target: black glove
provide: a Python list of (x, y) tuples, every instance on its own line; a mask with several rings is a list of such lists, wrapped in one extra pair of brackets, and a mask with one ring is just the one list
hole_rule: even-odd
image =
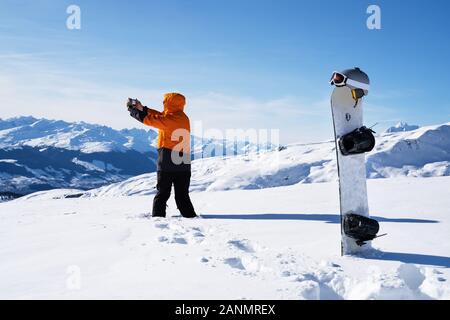
[(148, 108), (144, 106), (143, 109), (143, 111), (141, 111), (135, 108), (129, 107), (128, 110), (130, 112), (130, 116), (134, 118), (142, 123), (147, 115), (148, 111)]

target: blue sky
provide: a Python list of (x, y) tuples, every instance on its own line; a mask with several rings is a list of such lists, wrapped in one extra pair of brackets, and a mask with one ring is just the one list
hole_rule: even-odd
[[(279, 128), (282, 142), (304, 142), (325, 140), (331, 137), (331, 120), (328, 100), (332, 89), (327, 83), (332, 71), (358, 66), (368, 73), (372, 82), (372, 90), (366, 100), (366, 121), (368, 125), (379, 122), (379, 131), (401, 120), (420, 125), (450, 122), (450, 42), (449, 1), (364, 1), (236, 0), (122, 1), (0, 0), (0, 86), (1, 118), (24, 115), (101, 123), (118, 128), (138, 126), (124, 111), (123, 102), (128, 96), (141, 97), (145, 104), (159, 108), (162, 92), (179, 90), (188, 97), (187, 112), (193, 121), (202, 121), (203, 128), (268, 128)], [(382, 30), (370, 30), (366, 28), (367, 8), (371, 3), (381, 7)], [(66, 29), (67, 8), (71, 3), (81, 7), (81, 30)]]

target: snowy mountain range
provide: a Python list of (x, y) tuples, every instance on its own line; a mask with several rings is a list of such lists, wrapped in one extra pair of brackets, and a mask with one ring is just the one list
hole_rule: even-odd
[[(193, 161), (191, 191), (217, 191), (239, 189), (260, 189), (302, 184), (337, 181), (337, 171), (335, 159), (335, 146), (333, 140), (328, 142), (308, 144), (292, 144), (276, 150), (229, 157), (217, 157), (197, 160)], [(371, 179), (406, 177), (433, 177), (450, 176), (450, 123), (424, 127), (412, 131), (386, 132), (378, 135), (376, 148), (366, 156), (367, 177)], [(124, 181), (97, 188), (83, 193), (83, 197), (110, 196), (149, 195), (155, 193), (156, 179), (156, 173), (151, 173), (133, 177)], [(80, 192), (76, 190), (63, 190), (52, 194), (51, 198)]]
[[(72, 123), (59, 120), (37, 119), (33, 117), (17, 117), (0, 121), (0, 196), (12, 197), (37, 191), (58, 188), (74, 188), (86, 190), (112, 183), (122, 181), (133, 176), (155, 171), (157, 151), (155, 147), (156, 143), (157, 132), (151, 129), (129, 129), (117, 130), (104, 126), (82, 122)], [(197, 158), (210, 156), (207, 151), (219, 145), (228, 154), (241, 154), (257, 150), (262, 146), (251, 143), (203, 139), (193, 136), (192, 141), (193, 156)]]
[(73, 187), (81, 189), (88, 189), (123, 180), (132, 176), (155, 170), (156, 149), (150, 145), (156, 137), (156, 132), (135, 129), (118, 131), (108, 127), (84, 123), (73, 123), (29, 117), (20, 117), (0, 121), (0, 171), (1, 193), (10, 192), (17, 194), (26, 194), (36, 191), (57, 188)]

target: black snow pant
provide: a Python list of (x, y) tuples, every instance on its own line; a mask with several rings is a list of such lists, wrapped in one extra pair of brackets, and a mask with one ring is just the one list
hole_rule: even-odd
[(154, 199), (152, 217), (166, 217), (166, 204), (170, 196), (172, 185), (174, 185), (175, 197), (175, 202), (183, 217), (188, 218), (193, 218), (197, 216), (189, 196), (189, 188), (191, 175), (191, 171), (170, 172), (172, 171), (157, 171), (157, 193)]

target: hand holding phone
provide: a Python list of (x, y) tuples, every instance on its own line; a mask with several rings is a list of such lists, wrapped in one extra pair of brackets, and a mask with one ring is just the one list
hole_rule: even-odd
[(133, 109), (137, 109), (141, 111), (143, 111), (143, 106), (139, 100), (138, 99), (128, 98), (127, 105), (128, 109), (132, 108)]

